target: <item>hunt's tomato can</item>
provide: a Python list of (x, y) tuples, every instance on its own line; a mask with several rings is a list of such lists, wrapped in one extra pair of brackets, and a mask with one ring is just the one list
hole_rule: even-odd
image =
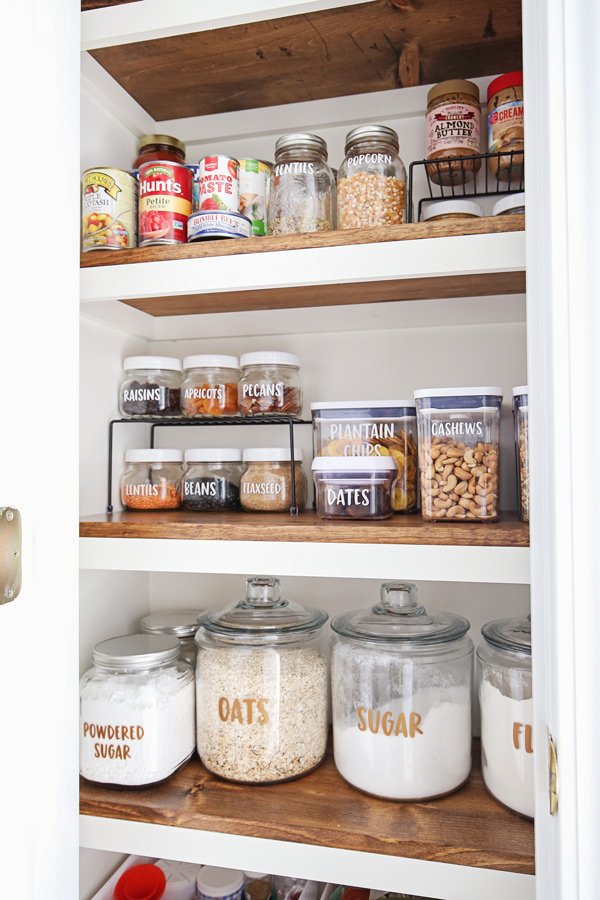
[(234, 213), (240, 213), (239, 164), (238, 160), (222, 155), (203, 157), (199, 162), (198, 180), (199, 188), (199, 211), (208, 211), (219, 210)]
[(100, 167), (84, 171), (82, 178), (82, 251), (101, 249), (128, 249), (136, 246), (138, 187), (136, 179), (126, 171), (110, 167)]
[(186, 243), (187, 237), (187, 219), (192, 210), (192, 172), (185, 166), (169, 161), (150, 161), (139, 166), (139, 246)]

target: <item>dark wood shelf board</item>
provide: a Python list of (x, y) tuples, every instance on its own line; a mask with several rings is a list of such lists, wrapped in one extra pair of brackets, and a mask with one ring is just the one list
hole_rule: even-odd
[(294, 842), (529, 874), (534, 874), (534, 826), (502, 806), (486, 792), (481, 773), (479, 743), (474, 741), (473, 770), (467, 784), (453, 795), (434, 801), (411, 803), (397, 803), (366, 796), (346, 783), (336, 771), (331, 752), (321, 767), (311, 774), (292, 782), (275, 785), (247, 786), (225, 782), (210, 774), (196, 757), (162, 785), (143, 790), (111, 789), (81, 781), (80, 810), (82, 814), (261, 838)]
[(253, 541), (411, 545), (503, 547), (529, 547), (529, 526), (519, 521), (515, 513), (503, 513), (499, 523), (468, 523), (424, 522), (419, 514), (394, 517), (384, 521), (323, 521), (311, 510), (305, 510), (296, 517), (283, 513), (200, 513), (184, 510), (159, 512), (149, 511), (124, 511), (85, 517), (80, 521), (80, 537), (93, 537), (194, 540)]
[(447, 79), (484, 76), (522, 69), (521, 0), (511, 0), (491, 6), (487, 0), (431, 0), (420, 3), (379, 0), (367, 3), (230, 27), (92, 50), (91, 54), (156, 121), (205, 115), (427, 84)]

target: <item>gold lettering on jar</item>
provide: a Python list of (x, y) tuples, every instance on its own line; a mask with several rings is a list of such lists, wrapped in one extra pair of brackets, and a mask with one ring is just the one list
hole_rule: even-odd
[(267, 710), (268, 700), (265, 698), (247, 698), (242, 700), (234, 698), (231, 702), (225, 697), (221, 697), (218, 702), (218, 710), (219, 718), (224, 722), (238, 722), (241, 724), (255, 724), (264, 725), (269, 722), (269, 715)]
[(101, 725), (93, 723), (83, 722), (83, 738), (100, 739), (94, 743), (94, 758), (131, 760), (131, 747), (125, 743), (114, 743), (114, 741), (129, 741), (142, 740), (144, 736), (144, 727), (137, 725)]
[(412, 711), (407, 717), (403, 712), (396, 716), (390, 711), (373, 710), (362, 706), (357, 709), (358, 719), (358, 730), (364, 732), (368, 729), (371, 733), (375, 734), (381, 731), (385, 736), (401, 736), (413, 738), (418, 734), (422, 735), (423, 731), (419, 727), (422, 721), (422, 716)]
[[(513, 725), (513, 745), (516, 750), (520, 750), (523, 745), (526, 753), (533, 753), (532, 732), (532, 725), (523, 725), (523, 723), (515, 722)], [(523, 744), (521, 744), (521, 738), (523, 738)]]

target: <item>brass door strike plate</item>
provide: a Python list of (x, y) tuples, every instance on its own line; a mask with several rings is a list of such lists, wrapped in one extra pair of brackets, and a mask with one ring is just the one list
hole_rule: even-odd
[(10, 507), (0, 507), (0, 605), (13, 601), (20, 593), (22, 581), (21, 553), (22, 547), (22, 533), (21, 516), (17, 509)]

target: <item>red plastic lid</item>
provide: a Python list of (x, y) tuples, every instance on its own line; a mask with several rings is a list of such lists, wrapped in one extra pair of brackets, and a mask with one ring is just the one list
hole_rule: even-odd
[(487, 96), (488, 102), (494, 94), (508, 87), (523, 85), (523, 71), (515, 71), (499, 76), (490, 83), (488, 87)]
[(166, 878), (164, 872), (158, 867), (152, 864), (139, 864), (125, 871), (117, 883), (114, 894), (115, 900), (160, 900), (164, 893), (166, 886)]

